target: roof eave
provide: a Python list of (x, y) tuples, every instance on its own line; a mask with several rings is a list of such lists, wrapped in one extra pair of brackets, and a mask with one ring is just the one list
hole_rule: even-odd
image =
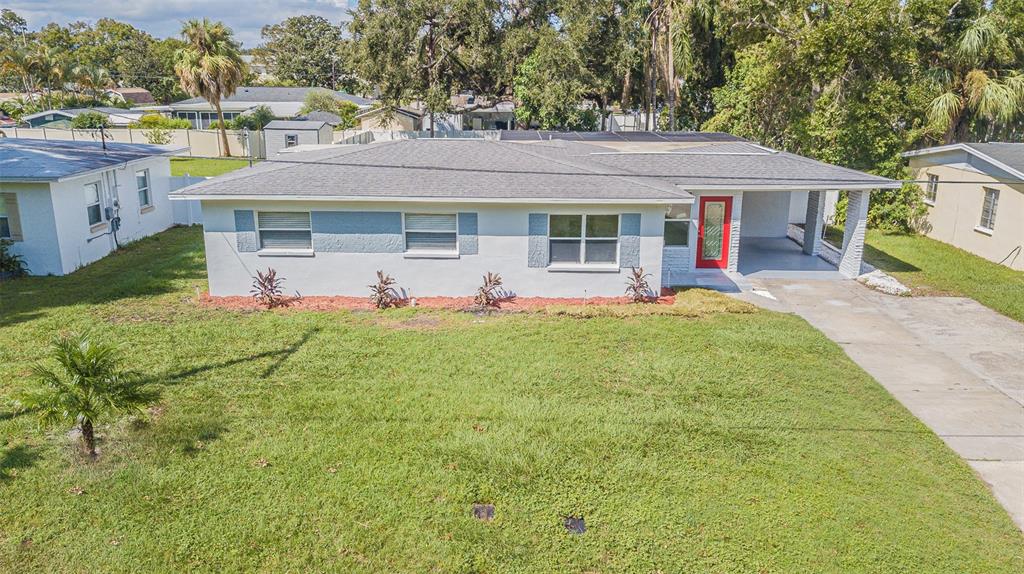
[(673, 198), (628, 198), (596, 199), (566, 198), (473, 198), (410, 196), (346, 196), (268, 195), (198, 194), (177, 192), (169, 195), (172, 200), (246, 201), (303, 201), (385, 203), (471, 203), (494, 204), (587, 204), (616, 205), (668, 205), (691, 204), (696, 200), (693, 196)]
[(988, 155), (965, 143), (957, 143), (905, 152), (900, 155), (905, 158), (926, 156), (949, 151), (960, 150), (975, 156), (1008, 173), (1024, 180), (1024, 172), (995, 159)]
[(791, 185), (695, 185), (677, 184), (680, 188), (690, 192), (697, 191), (810, 191), (834, 190), (849, 191), (888, 189), (898, 189), (902, 187), (902, 183), (894, 181), (887, 182), (856, 184), (813, 184)]

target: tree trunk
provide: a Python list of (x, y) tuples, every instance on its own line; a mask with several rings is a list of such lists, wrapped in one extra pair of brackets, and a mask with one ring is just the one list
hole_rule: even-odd
[(627, 69), (624, 75), (622, 93), (620, 101), (620, 106), (623, 112), (629, 109), (631, 101), (632, 77), (632, 69)]
[(88, 419), (83, 419), (80, 426), (84, 443), (87, 453), (91, 458), (95, 459), (97, 456), (93, 423)]
[[(432, 18), (428, 23), (428, 59), (427, 82), (427, 90), (429, 95), (433, 83), (435, 49), (434, 40), (434, 22)], [(430, 137), (434, 139), (435, 133), (435, 115), (432, 101), (430, 104)]]
[(665, 78), (667, 86), (667, 97), (669, 105), (669, 120), (668, 131), (675, 131), (676, 127), (676, 120), (675, 116), (676, 112), (676, 83), (674, 63), (674, 45), (672, 35), (672, 25), (671, 2), (665, 7), (668, 11), (666, 15), (665, 27), (665, 31), (667, 35), (667, 61)]
[(218, 95), (214, 103), (220, 125), (219, 130), (220, 128), (221, 139), (223, 147), (223, 155), (226, 157), (231, 157), (229, 145), (226, 132), (226, 127)]

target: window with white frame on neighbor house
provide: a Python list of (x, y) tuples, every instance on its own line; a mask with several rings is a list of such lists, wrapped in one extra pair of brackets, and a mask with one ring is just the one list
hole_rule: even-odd
[(310, 212), (281, 212), (259, 211), (256, 216), (260, 249), (279, 250), (312, 250)]
[(0, 194), (0, 238), (10, 239), (12, 235), (11, 232), (10, 217), (8, 212), (3, 194)]
[(615, 214), (609, 215), (573, 215), (551, 214), (549, 221), (549, 264), (615, 264), (618, 260), (619, 215)]
[(100, 200), (100, 184), (97, 182), (84, 185), (84, 190), (88, 222), (91, 227), (102, 222), (102, 210)]
[(149, 171), (148, 169), (135, 171), (140, 208), (148, 207), (152, 205), (150, 186)]
[(934, 204), (937, 197), (937, 190), (939, 179), (938, 175), (932, 174), (928, 174), (928, 179), (925, 192), (925, 200), (927, 203)]
[(996, 215), (998, 206), (999, 194), (999, 190), (988, 188), (984, 188), (985, 195), (984, 195), (981, 219), (979, 226), (984, 229), (990, 231), (994, 230)]
[(298, 143), (297, 138), (298, 138), (297, 134), (285, 134), (285, 148), (296, 146)]
[(453, 213), (445, 214), (428, 214), (404, 213), (405, 246), (406, 252), (437, 253), (458, 253), (457, 240), (457, 215)]

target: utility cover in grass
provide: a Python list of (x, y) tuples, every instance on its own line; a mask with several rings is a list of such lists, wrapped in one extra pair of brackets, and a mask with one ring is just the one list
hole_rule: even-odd
[(578, 517), (566, 516), (563, 524), (570, 534), (583, 534), (586, 530), (585, 522), (583, 517)]
[(494, 504), (473, 504), (473, 516), (478, 519), (484, 521), (490, 521), (494, 519), (495, 509)]

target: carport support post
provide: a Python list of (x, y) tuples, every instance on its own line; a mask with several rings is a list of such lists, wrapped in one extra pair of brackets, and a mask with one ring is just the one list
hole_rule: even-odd
[(808, 255), (816, 256), (820, 253), (822, 237), (822, 228), (824, 221), (824, 207), (825, 191), (809, 191), (808, 195), (805, 222), (803, 241), (803, 252)]
[(839, 267), (840, 273), (847, 277), (852, 278), (860, 275), (866, 231), (870, 191), (849, 191), (843, 239), (843, 249)]

